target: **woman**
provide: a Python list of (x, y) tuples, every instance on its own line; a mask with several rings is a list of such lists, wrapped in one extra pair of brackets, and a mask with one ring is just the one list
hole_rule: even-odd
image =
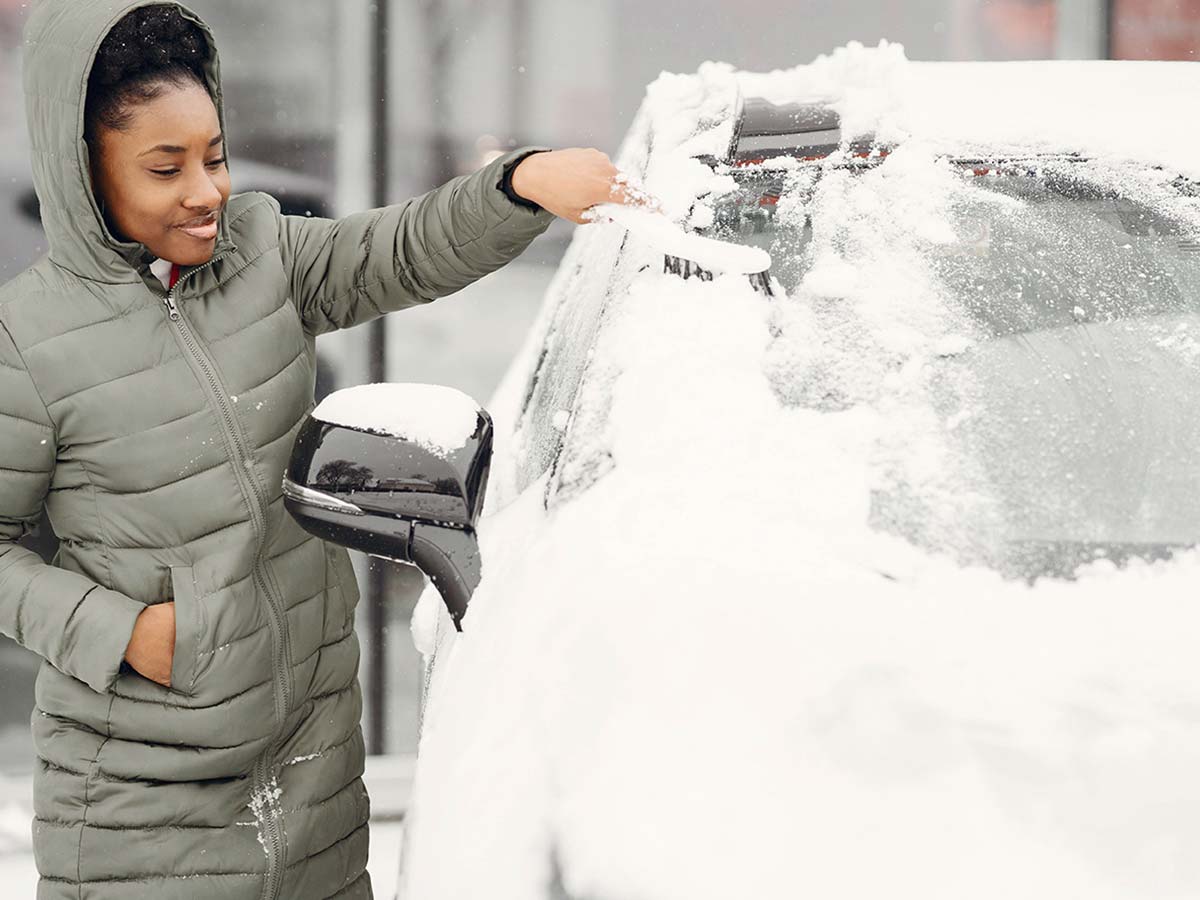
[[(613, 166), (597, 151), (515, 153), (410, 203), (331, 220), (284, 216), (265, 194), (231, 195), (217, 55), (211, 32), (194, 13), (175, 3), (42, 0), (26, 30), (25, 86), (35, 177), (50, 255), (0, 289), (0, 630), (46, 658), (37, 682), (35, 844), (42, 899), (369, 898), (367, 822), (353, 610), (359, 596), (347, 554), (304, 534), (283, 511), (280, 484), (295, 432), (313, 402), (314, 336), (453, 292), (510, 261), (558, 214), (579, 222), (585, 208), (616, 197)], [(16, 544), (38, 519), (43, 502), (62, 546), (55, 568)]]

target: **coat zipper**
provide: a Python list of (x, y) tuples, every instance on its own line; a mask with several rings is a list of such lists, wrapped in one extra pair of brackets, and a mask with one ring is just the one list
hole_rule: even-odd
[(238, 480), (244, 494), (258, 540), (258, 547), (252, 572), (254, 581), (268, 601), (272, 631), (272, 652), (276, 681), (275, 701), (278, 733), (255, 764), (252, 789), (265, 832), (264, 846), (269, 861), (262, 896), (263, 900), (277, 900), (282, 884), (284, 845), (280, 806), (277, 802), (277, 787), (271, 764), (293, 699), (290, 672), (290, 642), (283, 603), (263, 558), (267, 535), (266, 520), (267, 502), (255, 478), (249, 471), (252, 462), (242, 441), (241, 433), (228, 401), (228, 395), (213, 366), (175, 302), (176, 293), (192, 276), (213, 265), (231, 251), (227, 251), (180, 276), (163, 301), (169, 317), (188, 352), (201, 373), (221, 416)]

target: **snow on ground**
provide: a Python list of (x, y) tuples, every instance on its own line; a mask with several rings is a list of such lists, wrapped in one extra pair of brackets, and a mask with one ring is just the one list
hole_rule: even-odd
[[(929, 262), (938, 247), (973, 249), (952, 216), (964, 183), (936, 163), (938, 141), (1006, 141), (1165, 161), (1192, 126), (1165, 119), (1161, 106), (1200, 87), (1189, 67), (927, 67), (908, 64), (897, 47), (848, 48), (794, 72), (736, 78), (788, 100), (811, 88), (840, 102), (847, 123), (922, 134), (860, 183), (831, 178), (813, 199), (813, 266), (792, 296), (771, 302), (733, 275), (706, 282), (665, 277), (651, 247), (630, 244), (629, 291), (615, 295), (594, 353), (612, 372), (585, 385), (582, 402), (607, 406), (592, 440), (613, 465), (589, 490), (545, 511), (543, 480), (500, 507), (481, 526), (485, 576), (459, 637), (443, 625), (406, 849), (405, 897), (530, 899), (558, 880), (569, 895), (593, 900), (917, 896), (930, 900), (1180, 898), (1200, 895), (1199, 693), (1194, 668), (1200, 552), (1180, 552), (1169, 562), (1089, 563), (1071, 580), (1022, 581), (921, 548), (871, 524), (873, 496), (897, 470), (938, 504), (975, 503), (930, 401), (930, 372), (976, 346)], [(706, 186), (701, 172), (677, 162), (722, 128), (709, 89), (733, 73), (709, 65), (695, 79), (669, 75), (654, 86), (622, 159), (678, 219)], [(492, 409), (499, 422), (517, 422), (521, 382), (537, 355), (532, 341)], [(582, 229), (564, 265), (586, 265), (610, 224)], [(1137, 128), (1121, 135), (1091, 121), (1101, 104)], [(823, 404), (788, 389), (808, 375), (826, 379)], [(497, 484), (520, 448), (501, 444)], [(639, 149), (655, 125), (655, 158)], [(1015, 214), (999, 197), (997, 217)]]
[(33, 855), (0, 855), (0, 881), (5, 887), (6, 894), (16, 900), (32, 900), (36, 895), (38, 879), (32, 856)]
[(32, 848), (30, 825), (31, 798), (29, 794), (29, 780), (22, 778), (10, 778), (0, 775), (0, 858), (7, 854), (30, 852)]

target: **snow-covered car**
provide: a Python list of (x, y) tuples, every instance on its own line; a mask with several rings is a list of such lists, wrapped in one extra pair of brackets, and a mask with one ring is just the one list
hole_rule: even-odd
[(580, 229), (548, 295), (540, 323), (491, 405), (498, 447), (479, 535), (483, 576), (458, 633), (434, 591), (419, 604), (413, 634), (431, 665), (413, 802), (402, 860), (401, 897), (425, 900), (828, 898), (1179, 898), (1200, 896), (1200, 688), (1194, 665), (1200, 589), (1200, 211), (1194, 118), (1183, 114), (1200, 94), (1200, 69), (1191, 64), (910, 64), (897, 46), (848, 47), (799, 68), (759, 76), (716, 65), (654, 83), (618, 159), (682, 226), (770, 251), (770, 279), (707, 272), (608, 222)]

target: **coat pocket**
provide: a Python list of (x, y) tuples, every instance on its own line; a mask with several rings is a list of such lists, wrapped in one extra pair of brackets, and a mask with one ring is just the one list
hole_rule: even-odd
[(347, 551), (337, 545), (326, 543), (325, 548), (328, 574), (327, 584), (332, 602), (336, 601), (341, 606), (333, 620), (332, 635), (342, 637), (350, 630), (353, 613), (359, 597), (355, 573)]
[(193, 569), (189, 567), (171, 567), (170, 571), (175, 607), (175, 641), (170, 689), (178, 693), (189, 695), (193, 692), (197, 671), (199, 642), (202, 631), (202, 626)]

